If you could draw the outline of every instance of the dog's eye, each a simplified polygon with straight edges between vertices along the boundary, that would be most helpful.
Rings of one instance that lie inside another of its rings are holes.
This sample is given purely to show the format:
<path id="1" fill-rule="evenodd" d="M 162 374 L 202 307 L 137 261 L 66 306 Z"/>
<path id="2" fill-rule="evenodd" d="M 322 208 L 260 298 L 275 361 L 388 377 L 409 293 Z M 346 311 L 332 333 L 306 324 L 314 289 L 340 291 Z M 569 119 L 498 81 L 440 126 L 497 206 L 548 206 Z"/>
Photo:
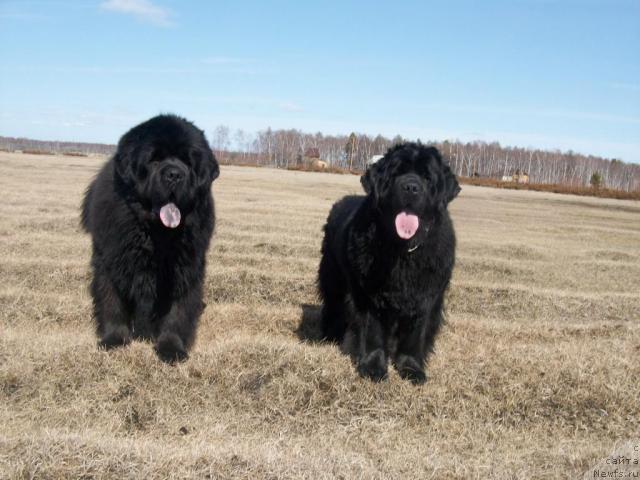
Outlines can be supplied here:
<path id="1" fill-rule="evenodd" d="M 162 154 L 159 150 L 152 148 L 147 148 L 143 150 L 142 149 L 140 157 L 148 159 L 148 163 L 156 162 L 160 161 L 162 158 Z"/>

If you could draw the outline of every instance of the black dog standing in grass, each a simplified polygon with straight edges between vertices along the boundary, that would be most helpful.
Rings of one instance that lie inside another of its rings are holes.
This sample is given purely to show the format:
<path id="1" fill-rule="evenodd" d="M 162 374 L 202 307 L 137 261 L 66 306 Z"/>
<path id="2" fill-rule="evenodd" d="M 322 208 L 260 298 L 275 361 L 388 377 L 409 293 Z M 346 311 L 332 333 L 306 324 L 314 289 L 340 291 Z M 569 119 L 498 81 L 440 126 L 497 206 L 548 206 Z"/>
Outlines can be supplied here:
<path id="1" fill-rule="evenodd" d="M 133 128 L 121 138 L 115 154 L 104 166 L 87 190 L 82 207 L 82 226 L 92 235 L 93 251 L 92 257 L 93 277 L 91 288 L 100 346 L 108 349 L 125 345 L 135 338 L 154 340 L 156 353 L 163 361 L 172 362 L 184 360 L 194 340 L 197 324 L 204 307 L 202 299 L 206 254 L 214 228 L 214 206 L 211 190 L 212 181 L 219 175 L 219 167 L 202 131 L 186 120 L 173 115 L 159 115 Z"/>
<path id="2" fill-rule="evenodd" d="M 318 282 L 319 290 L 323 300 L 322 317 L 323 334 L 327 340 L 339 342 L 351 354 L 360 375 L 378 381 L 386 378 L 388 360 L 392 361 L 400 375 L 416 384 L 426 382 L 425 363 L 443 319 L 443 299 L 454 267 L 455 234 L 446 206 L 460 191 L 459 184 L 437 149 L 416 143 L 407 143 L 391 148 L 381 160 L 369 167 L 360 180 L 367 196 L 347 196 L 336 203 L 330 213 L 325 228 Z"/>

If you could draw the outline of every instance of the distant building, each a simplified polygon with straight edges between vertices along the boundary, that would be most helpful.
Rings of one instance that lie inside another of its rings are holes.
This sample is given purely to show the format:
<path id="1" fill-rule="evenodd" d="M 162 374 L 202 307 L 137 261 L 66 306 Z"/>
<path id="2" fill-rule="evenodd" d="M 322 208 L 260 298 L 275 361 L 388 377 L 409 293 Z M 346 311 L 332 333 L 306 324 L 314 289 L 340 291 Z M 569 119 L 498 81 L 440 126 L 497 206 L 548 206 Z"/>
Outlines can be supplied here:
<path id="1" fill-rule="evenodd" d="M 529 184 L 529 175 L 525 172 L 521 172 L 517 169 L 514 175 L 506 175 L 501 178 L 501 182 L 508 182 L 512 183 Z"/>
<path id="2" fill-rule="evenodd" d="M 304 153 L 304 157 L 310 159 L 320 159 L 320 155 L 319 150 L 318 148 L 307 148 Z"/>
<path id="3" fill-rule="evenodd" d="M 309 164 L 310 167 L 315 170 L 323 170 L 327 168 L 328 167 L 327 162 L 317 159 L 312 159 L 312 160 Z"/>
<path id="4" fill-rule="evenodd" d="M 526 184 L 530 183 L 529 182 L 529 177 L 527 173 L 525 172 L 521 172 L 520 170 L 516 170 L 516 171 L 513 177 L 513 181 L 517 183 Z"/>
<path id="5" fill-rule="evenodd" d="M 304 154 L 301 160 L 302 165 L 309 169 L 316 170 L 325 170 L 328 166 L 327 162 L 320 160 L 320 154 L 318 148 L 307 148 L 304 152 Z"/>

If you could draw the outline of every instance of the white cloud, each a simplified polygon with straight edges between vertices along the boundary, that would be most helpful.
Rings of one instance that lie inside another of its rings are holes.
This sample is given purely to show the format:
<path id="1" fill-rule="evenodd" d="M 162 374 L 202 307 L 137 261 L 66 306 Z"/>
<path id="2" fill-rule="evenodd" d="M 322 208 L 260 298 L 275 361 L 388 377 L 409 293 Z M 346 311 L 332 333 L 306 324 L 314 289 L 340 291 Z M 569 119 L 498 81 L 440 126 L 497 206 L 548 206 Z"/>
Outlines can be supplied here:
<path id="1" fill-rule="evenodd" d="M 157 26 L 166 27 L 172 26 L 171 13 L 169 9 L 155 5 L 150 0 L 106 0 L 101 5 L 102 9 L 125 14 L 132 15 L 142 20 L 153 24 Z"/>
<path id="2" fill-rule="evenodd" d="M 303 108 L 299 105 L 293 102 L 290 102 L 286 101 L 288 102 L 283 102 L 279 104 L 279 106 L 282 110 L 290 112 L 299 112 L 303 111 Z"/>

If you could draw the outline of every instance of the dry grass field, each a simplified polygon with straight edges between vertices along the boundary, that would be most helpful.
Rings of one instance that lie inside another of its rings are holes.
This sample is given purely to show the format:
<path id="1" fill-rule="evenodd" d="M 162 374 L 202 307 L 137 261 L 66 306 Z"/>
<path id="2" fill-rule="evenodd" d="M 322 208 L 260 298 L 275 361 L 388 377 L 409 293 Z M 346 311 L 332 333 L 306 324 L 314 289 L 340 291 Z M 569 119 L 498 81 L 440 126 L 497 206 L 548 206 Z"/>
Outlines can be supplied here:
<path id="1" fill-rule="evenodd" d="M 342 195 L 360 191 L 358 177 L 225 166 L 214 187 L 219 222 L 209 256 L 205 309 L 196 345 L 188 362 L 172 368 L 159 362 L 148 344 L 138 343 L 111 353 L 96 350 L 88 291 L 90 243 L 77 224 L 81 195 L 103 159 L 0 154 L 0 190 L 4 211 L 0 226 L 0 478 L 244 478 L 251 479 L 310 478 L 438 478 L 579 478 L 625 440 L 640 439 L 640 202 L 466 186 L 450 207 L 458 235 L 458 260 L 448 299 L 448 319 L 428 368 L 431 380 L 423 387 L 414 387 L 392 373 L 386 383 L 375 384 L 359 379 L 349 361 L 336 347 L 315 343 L 318 306 L 314 284 L 324 220 L 332 203 Z"/>

